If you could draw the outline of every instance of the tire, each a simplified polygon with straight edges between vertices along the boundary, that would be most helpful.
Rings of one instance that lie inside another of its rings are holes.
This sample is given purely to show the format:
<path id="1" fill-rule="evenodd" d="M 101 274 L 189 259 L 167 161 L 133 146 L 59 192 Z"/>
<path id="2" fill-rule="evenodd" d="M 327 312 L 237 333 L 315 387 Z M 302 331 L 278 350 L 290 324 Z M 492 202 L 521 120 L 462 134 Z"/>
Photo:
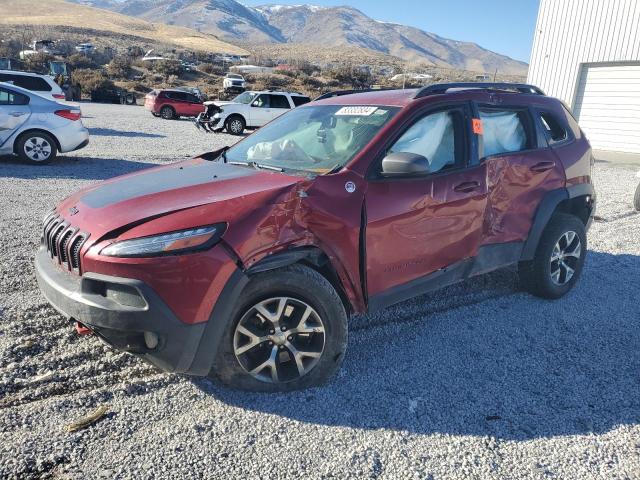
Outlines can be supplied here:
<path id="1" fill-rule="evenodd" d="M 175 118 L 176 118 L 176 113 L 174 109 L 170 106 L 163 106 L 159 112 L 161 117 L 166 120 L 171 120 Z"/>
<path id="2" fill-rule="evenodd" d="M 634 199 L 634 208 L 638 211 L 640 211 L 640 184 L 638 184 L 638 185 L 635 192 Z"/>
<path id="3" fill-rule="evenodd" d="M 21 160 L 27 163 L 42 165 L 48 164 L 57 157 L 57 146 L 55 141 L 52 136 L 44 132 L 35 131 L 22 134 L 17 140 L 15 150 Z"/>
<path id="4" fill-rule="evenodd" d="M 335 373 L 342 363 L 347 343 L 347 316 L 341 299 L 329 281 L 318 272 L 302 265 L 294 265 L 289 267 L 257 274 L 253 277 L 242 292 L 241 299 L 225 329 L 209 378 L 234 389 L 265 392 L 281 392 L 297 390 L 326 383 Z M 291 334 L 295 329 L 305 331 Z M 268 319 L 278 318 L 275 324 Z M 256 307 L 260 307 L 263 314 L 259 314 Z M 244 332 L 253 333 L 249 337 Z M 299 360 L 294 357 L 295 351 Z"/>
<path id="5" fill-rule="evenodd" d="M 239 115 L 233 115 L 227 119 L 225 123 L 225 127 L 227 132 L 233 135 L 241 135 L 244 131 L 246 127 L 246 123 L 243 117 Z"/>
<path id="6" fill-rule="evenodd" d="M 136 99 L 134 95 L 130 93 L 125 95 L 125 101 L 126 105 L 136 105 Z"/>
<path id="7" fill-rule="evenodd" d="M 579 218 L 568 214 L 555 213 L 552 217 L 542 235 L 533 260 L 519 263 L 519 276 L 522 287 L 530 293 L 541 298 L 556 299 L 561 297 L 571 290 L 579 278 L 584 265 L 587 248 L 587 242 L 585 226 Z M 553 257 L 559 257 L 554 261 Z"/>

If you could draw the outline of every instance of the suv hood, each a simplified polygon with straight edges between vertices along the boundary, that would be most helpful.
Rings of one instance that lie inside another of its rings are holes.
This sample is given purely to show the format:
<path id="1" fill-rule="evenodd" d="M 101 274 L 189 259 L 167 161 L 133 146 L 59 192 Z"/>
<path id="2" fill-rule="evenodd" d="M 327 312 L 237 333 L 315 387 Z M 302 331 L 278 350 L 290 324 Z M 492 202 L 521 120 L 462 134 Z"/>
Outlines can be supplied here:
<path id="1" fill-rule="evenodd" d="M 71 225 L 90 234 L 92 244 L 115 229 L 120 233 L 151 219 L 156 219 L 174 212 L 201 207 L 191 221 L 202 221 L 200 225 L 221 222 L 231 222 L 239 216 L 261 205 L 278 202 L 279 193 L 290 191 L 292 186 L 304 180 L 300 177 L 209 161 L 199 158 L 126 175 L 102 182 L 82 190 L 65 199 L 56 209 Z M 199 226 L 172 224 L 168 231 Z"/>

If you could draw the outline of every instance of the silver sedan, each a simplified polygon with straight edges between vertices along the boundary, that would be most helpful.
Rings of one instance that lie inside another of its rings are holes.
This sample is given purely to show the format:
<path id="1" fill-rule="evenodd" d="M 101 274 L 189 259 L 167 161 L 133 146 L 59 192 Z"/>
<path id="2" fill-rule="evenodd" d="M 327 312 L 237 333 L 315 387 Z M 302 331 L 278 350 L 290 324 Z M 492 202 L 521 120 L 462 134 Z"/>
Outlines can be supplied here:
<path id="1" fill-rule="evenodd" d="M 53 160 L 58 152 L 63 153 L 81 149 L 89 143 L 89 131 L 82 125 L 80 108 L 76 105 L 56 102 L 12 84 L 0 82 L 0 155 L 8 155 L 15 154 L 28 163 L 45 164 Z"/>

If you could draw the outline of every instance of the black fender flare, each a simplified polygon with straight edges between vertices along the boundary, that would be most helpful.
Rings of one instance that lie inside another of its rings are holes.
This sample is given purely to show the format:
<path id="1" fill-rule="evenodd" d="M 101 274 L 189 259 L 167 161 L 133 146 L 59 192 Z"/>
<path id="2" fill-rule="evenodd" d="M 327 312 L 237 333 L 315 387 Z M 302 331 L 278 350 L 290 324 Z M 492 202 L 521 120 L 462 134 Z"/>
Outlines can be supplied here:
<path id="1" fill-rule="evenodd" d="M 522 251 L 521 261 L 528 261 L 533 259 L 538 245 L 544 230 L 552 216 L 562 202 L 574 198 L 588 195 L 592 196 L 595 202 L 595 193 L 593 185 L 585 183 L 558 189 L 552 190 L 546 193 L 536 210 L 530 231 Z M 592 210 L 591 215 L 594 215 Z"/>

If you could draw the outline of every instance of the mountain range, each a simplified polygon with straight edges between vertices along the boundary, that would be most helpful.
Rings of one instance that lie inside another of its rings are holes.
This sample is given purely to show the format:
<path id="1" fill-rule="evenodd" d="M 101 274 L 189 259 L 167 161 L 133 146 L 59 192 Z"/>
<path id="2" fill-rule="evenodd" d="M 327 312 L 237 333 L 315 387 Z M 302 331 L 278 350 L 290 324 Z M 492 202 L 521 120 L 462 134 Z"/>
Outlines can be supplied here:
<path id="1" fill-rule="evenodd" d="M 474 43 L 452 40 L 409 26 L 372 19 L 359 10 L 348 6 L 326 7 L 311 5 L 266 5 L 255 7 L 248 7 L 234 0 L 72 0 L 78 3 L 109 10 L 149 21 L 192 28 L 200 32 L 214 35 L 228 42 L 249 46 L 253 44 L 313 44 L 323 48 L 338 48 L 359 47 L 395 56 L 408 61 L 442 67 L 492 73 L 496 71 L 509 75 L 525 75 L 528 67 L 525 63 L 483 48 Z"/>

